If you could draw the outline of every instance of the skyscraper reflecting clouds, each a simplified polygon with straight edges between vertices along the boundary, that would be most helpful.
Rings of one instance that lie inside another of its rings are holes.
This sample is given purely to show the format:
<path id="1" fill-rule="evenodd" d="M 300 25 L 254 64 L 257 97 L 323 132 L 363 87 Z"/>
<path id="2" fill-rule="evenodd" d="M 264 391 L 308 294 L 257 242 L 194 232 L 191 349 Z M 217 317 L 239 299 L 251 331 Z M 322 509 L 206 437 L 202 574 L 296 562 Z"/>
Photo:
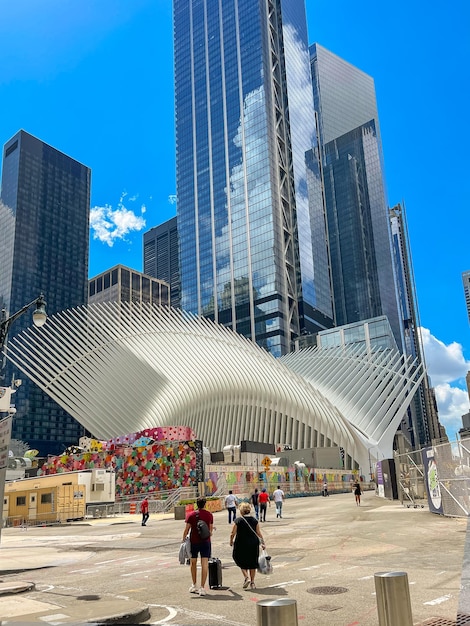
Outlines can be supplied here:
<path id="1" fill-rule="evenodd" d="M 315 228 L 320 228 L 324 234 L 321 185 L 307 187 L 307 177 L 319 177 L 319 170 L 315 163 L 307 170 L 305 153 L 317 147 L 310 72 L 304 0 L 240 0 L 232 2 L 217 0 L 174 0 L 174 15 L 177 155 L 178 228 L 180 241 L 181 305 L 183 309 L 208 316 L 257 342 L 278 356 L 291 350 L 291 340 L 304 331 L 310 332 L 332 326 L 332 319 L 325 236 L 313 244 Z"/>

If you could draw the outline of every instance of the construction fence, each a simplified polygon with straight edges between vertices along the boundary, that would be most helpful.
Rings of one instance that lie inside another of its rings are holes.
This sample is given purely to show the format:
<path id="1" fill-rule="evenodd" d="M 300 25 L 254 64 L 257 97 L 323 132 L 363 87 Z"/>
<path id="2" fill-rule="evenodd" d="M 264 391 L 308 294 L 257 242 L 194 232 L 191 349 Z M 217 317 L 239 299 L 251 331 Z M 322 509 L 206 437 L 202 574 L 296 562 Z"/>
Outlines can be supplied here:
<path id="1" fill-rule="evenodd" d="M 469 517 L 470 511 L 470 439 L 465 439 L 461 441 L 437 444 L 431 447 L 395 456 L 395 465 L 399 498 L 405 507 L 428 507 L 431 512 L 454 517 Z"/>

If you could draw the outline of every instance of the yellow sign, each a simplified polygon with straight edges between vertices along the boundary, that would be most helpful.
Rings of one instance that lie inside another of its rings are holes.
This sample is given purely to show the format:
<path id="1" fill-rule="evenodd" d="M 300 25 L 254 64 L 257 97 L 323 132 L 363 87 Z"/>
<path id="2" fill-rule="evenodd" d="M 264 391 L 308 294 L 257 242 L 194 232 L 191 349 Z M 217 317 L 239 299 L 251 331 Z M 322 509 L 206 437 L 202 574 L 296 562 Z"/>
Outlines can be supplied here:
<path id="1" fill-rule="evenodd" d="M 268 470 L 271 465 L 271 460 L 267 455 L 261 462 L 263 466 L 264 466 L 266 471 Z"/>

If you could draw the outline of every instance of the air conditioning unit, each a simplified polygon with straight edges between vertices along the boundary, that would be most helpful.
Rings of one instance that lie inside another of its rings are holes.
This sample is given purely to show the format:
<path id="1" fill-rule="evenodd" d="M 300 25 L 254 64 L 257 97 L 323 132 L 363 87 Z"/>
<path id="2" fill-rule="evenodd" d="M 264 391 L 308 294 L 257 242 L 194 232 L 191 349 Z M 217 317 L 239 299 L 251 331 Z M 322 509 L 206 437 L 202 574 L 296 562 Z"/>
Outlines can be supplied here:
<path id="1" fill-rule="evenodd" d="M 92 482 L 95 483 L 105 483 L 106 479 L 106 470 L 102 469 L 96 469 L 92 470 Z"/>

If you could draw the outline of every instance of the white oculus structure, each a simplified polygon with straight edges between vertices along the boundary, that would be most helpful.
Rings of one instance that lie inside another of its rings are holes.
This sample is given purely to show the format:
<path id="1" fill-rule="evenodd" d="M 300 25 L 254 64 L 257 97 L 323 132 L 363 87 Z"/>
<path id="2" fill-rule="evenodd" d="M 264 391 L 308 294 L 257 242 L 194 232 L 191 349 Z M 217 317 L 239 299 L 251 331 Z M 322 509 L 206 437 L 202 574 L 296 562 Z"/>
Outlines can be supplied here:
<path id="1" fill-rule="evenodd" d="M 225 445 L 245 440 L 290 444 L 294 449 L 335 446 L 343 448 L 346 469 L 367 468 L 373 459 L 391 458 L 394 434 L 424 374 L 423 368 L 392 349 L 366 353 L 355 347 L 327 349 L 309 348 L 278 359 L 244 337 L 207 319 L 173 309 L 143 304 L 100 303 L 71 309 L 50 317 L 42 329 L 28 329 L 9 340 L 6 357 L 99 439 L 106 439 L 151 427 L 181 425 L 190 426 L 208 448 L 221 451 Z"/>

